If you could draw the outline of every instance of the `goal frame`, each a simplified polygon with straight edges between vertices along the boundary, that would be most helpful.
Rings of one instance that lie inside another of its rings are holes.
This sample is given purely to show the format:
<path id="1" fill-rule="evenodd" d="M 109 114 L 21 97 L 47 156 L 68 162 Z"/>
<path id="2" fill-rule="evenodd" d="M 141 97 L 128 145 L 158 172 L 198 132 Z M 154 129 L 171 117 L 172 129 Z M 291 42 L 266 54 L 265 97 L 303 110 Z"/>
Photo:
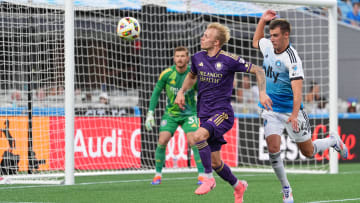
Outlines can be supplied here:
<path id="1" fill-rule="evenodd" d="M 65 141 L 66 145 L 65 158 L 66 156 L 65 165 L 65 185 L 74 185 L 74 101 L 73 103 L 74 88 L 74 10 L 73 1 L 65 1 L 65 78 L 65 85 L 66 89 L 65 100 Z M 338 95 L 337 85 L 338 83 L 336 74 L 338 69 L 337 58 L 337 4 L 336 0 L 293 0 L 289 1 L 285 0 L 252 0 L 251 3 L 263 3 L 280 4 L 297 5 L 320 6 L 327 7 L 329 13 L 328 17 L 329 25 L 328 33 L 329 35 L 328 39 L 329 47 L 329 89 L 330 87 L 329 102 L 330 107 L 329 116 L 329 125 L 330 131 L 337 131 L 338 121 L 337 99 Z M 333 150 L 329 150 L 330 158 L 329 162 L 330 168 L 329 173 L 334 174 L 338 173 L 338 166 L 337 153 Z M 236 0 L 240 2 L 251 2 L 244 0 Z"/>

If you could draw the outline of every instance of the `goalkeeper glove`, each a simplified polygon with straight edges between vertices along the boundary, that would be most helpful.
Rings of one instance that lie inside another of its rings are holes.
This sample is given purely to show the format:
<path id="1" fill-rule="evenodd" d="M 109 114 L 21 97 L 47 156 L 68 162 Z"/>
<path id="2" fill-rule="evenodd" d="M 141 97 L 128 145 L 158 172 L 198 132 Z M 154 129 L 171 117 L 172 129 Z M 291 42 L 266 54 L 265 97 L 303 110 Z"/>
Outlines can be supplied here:
<path id="1" fill-rule="evenodd" d="M 146 118 L 145 125 L 146 130 L 148 131 L 152 131 L 152 128 L 155 124 L 154 116 L 154 112 L 152 111 L 148 111 Z"/>

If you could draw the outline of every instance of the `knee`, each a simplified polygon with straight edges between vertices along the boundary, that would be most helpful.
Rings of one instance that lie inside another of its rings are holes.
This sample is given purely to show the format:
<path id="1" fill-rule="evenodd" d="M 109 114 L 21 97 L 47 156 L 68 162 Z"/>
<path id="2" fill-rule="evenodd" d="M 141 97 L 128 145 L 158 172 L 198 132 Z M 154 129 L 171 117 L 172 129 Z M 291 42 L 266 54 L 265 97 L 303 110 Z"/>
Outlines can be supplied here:
<path id="1" fill-rule="evenodd" d="M 208 134 L 207 130 L 203 128 L 199 128 L 194 134 L 192 137 L 193 137 L 193 140 L 194 144 L 195 144 L 202 141 L 207 140 L 208 136 Z"/>

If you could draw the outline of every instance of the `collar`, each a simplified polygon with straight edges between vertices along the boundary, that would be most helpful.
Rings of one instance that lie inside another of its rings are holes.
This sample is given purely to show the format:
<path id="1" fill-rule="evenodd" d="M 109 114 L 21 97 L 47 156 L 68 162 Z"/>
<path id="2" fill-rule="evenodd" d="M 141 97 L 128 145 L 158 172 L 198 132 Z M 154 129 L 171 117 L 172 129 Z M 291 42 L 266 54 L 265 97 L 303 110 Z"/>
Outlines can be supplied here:
<path id="1" fill-rule="evenodd" d="M 210 58 L 216 58 L 220 55 L 223 50 L 222 49 L 218 49 L 220 50 L 213 56 L 210 56 L 206 53 L 208 53 L 205 49 L 206 55 L 209 59 Z"/>
<path id="2" fill-rule="evenodd" d="M 285 50 L 279 53 L 276 53 L 274 48 L 274 53 L 278 55 L 281 54 L 286 51 L 290 48 L 290 42 L 287 47 L 285 48 L 287 49 L 283 49 Z"/>

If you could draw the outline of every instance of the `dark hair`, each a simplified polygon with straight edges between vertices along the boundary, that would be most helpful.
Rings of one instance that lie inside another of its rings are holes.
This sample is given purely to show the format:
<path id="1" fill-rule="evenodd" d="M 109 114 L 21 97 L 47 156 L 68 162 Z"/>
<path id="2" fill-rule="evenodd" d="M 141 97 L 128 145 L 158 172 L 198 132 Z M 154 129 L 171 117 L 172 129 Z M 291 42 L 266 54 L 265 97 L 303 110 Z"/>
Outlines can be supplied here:
<path id="1" fill-rule="evenodd" d="M 272 30 L 278 27 L 280 27 L 280 29 L 282 33 L 289 32 L 290 35 L 291 30 L 291 26 L 289 22 L 287 20 L 283 19 L 275 19 L 270 22 L 269 29 Z"/>
<path id="2" fill-rule="evenodd" d="M 179 46 L 174 49 L 174 54 L 179 51 L 185 51 L 188 56 L 189 54 L 188 49 L 186 47 L 182 46 Z"/>

